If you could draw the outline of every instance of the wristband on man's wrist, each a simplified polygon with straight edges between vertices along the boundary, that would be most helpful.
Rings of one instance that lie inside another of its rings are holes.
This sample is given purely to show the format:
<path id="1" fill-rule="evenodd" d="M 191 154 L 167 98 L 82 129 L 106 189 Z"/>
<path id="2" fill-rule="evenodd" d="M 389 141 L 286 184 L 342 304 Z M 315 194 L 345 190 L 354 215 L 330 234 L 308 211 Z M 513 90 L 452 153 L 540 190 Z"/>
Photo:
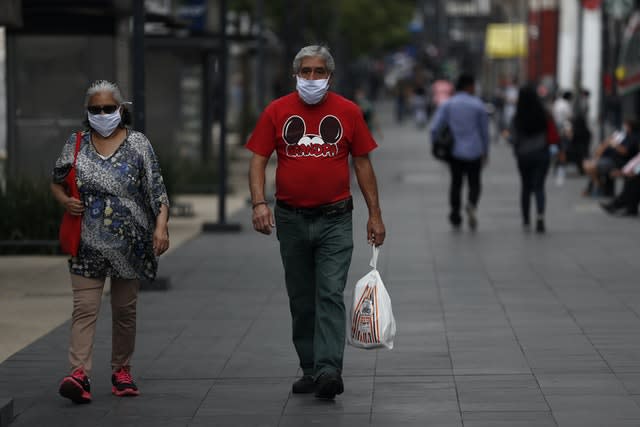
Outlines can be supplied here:
<path id="1" fill-rule="evenodd" d="M 258 206 L 264 204 L 264 205 L 268 205 L 268 202 L 265 200 L 260 200 L 262 201 L 253 202 L 252 204 L 252 208 L 254 209 Z"/>

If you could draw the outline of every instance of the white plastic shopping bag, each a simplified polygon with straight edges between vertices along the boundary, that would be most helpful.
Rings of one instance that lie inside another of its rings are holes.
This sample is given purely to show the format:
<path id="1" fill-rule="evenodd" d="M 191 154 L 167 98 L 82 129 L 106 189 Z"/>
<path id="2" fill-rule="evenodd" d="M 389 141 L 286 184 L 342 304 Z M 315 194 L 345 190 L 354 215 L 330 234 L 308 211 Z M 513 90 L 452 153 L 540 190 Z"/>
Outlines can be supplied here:
<path id="1" fill-rule="evenodd" d="M 389 349 L 393 349 L 393 342 L 396 331 L 396 325 L 392 310 L 391 301 L 377 268 L 377 260 L 379 252 L 378 247 L 373 246 L 373 254 L 370 264 L 373 269 L 356 283 L 353 300 L 348 323 L 348 343 L 355 347 L 368 349 L 385 347 Z"/>

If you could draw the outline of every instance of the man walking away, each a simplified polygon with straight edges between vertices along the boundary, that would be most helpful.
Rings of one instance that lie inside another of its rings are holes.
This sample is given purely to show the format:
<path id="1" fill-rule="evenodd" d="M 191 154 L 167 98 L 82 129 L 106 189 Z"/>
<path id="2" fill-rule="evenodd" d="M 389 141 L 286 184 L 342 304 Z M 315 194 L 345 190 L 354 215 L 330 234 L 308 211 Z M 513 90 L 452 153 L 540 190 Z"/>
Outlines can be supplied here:
<path id="1" fill-rule="evenodd" d="M 436 112 L 431 129 L 432 142 L 443 126 L 448 125 L 455 140 L 449 165 L 451 177 L 449 196 L 450 209 L 449 220 L 453 227 L 458 229 L 462 223 L 461 210 L 461 195 L 464 177 L 466 177 L 468 188 L 467 204 L 465 208 L 470 229 L 475 230 L 478 222 L 476 213 L 481 191 L 481 170 L 488 158 L 489 143 L 488 122 L 488 115 L 483 103 L 475 94 L 475 78 L 469 74 L 463 74 L 457 79 L 456 94 L 443 104 Z"/>

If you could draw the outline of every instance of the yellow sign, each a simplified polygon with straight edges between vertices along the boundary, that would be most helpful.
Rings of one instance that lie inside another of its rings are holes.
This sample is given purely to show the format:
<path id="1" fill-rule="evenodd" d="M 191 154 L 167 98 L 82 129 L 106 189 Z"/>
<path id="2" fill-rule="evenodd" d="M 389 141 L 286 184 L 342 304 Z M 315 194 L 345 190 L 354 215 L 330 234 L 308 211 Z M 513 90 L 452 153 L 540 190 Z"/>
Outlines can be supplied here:
<path id="1" fill-rule="evenodd" d="M 485 54 L 491 58 L 510 58 L 523 57 L 527 55 L 527 34 L 526 25 L 522 24 L 489 24 L 486 31 Z"/>

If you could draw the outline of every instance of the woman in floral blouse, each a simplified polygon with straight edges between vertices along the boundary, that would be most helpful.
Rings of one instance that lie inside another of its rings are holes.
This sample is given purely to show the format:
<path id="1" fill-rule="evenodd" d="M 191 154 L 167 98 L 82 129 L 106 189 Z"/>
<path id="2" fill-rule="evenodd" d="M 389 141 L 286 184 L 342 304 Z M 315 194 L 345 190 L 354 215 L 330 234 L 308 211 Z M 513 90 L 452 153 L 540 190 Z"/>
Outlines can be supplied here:
<path id="1" fill-rule="evenodd" d="M 93 83 L 87 91 L 85 101 L 88 130 L 83 133 L 76 163 L 76 178 L 81 200 L 68 196 L 63 182 L 73 163 L 77 134 L 72 134 L 65 144 L 54 168 L 51 188 L 54 196 L 71 214 L 82 215 L 81 241 L 78 255 L 69 260 L 73 298 L 73 309 L 69 355 L 71 374 L 63 379 L 59 391 L 61 395 L 77 403 L 89 403 L 91 399 L 89 379 L 95 330 L 104 284 L 107 276 L 111 278 L 112 336 L 112 393 L 117 396 L 136 396 L 140 393 L 130 374 L 130 363 L 135 344 L 137 294 L 141 280 L 153 280 L 156 274 L 158 257 L 169 248 L 168 223 L 169 202 L 157 159 L 149 140 L 142 133 L 126 128 L 130 121 L 130 115 L 124 106 L 120 91 L 115 84 L 102 80 Z"/>

